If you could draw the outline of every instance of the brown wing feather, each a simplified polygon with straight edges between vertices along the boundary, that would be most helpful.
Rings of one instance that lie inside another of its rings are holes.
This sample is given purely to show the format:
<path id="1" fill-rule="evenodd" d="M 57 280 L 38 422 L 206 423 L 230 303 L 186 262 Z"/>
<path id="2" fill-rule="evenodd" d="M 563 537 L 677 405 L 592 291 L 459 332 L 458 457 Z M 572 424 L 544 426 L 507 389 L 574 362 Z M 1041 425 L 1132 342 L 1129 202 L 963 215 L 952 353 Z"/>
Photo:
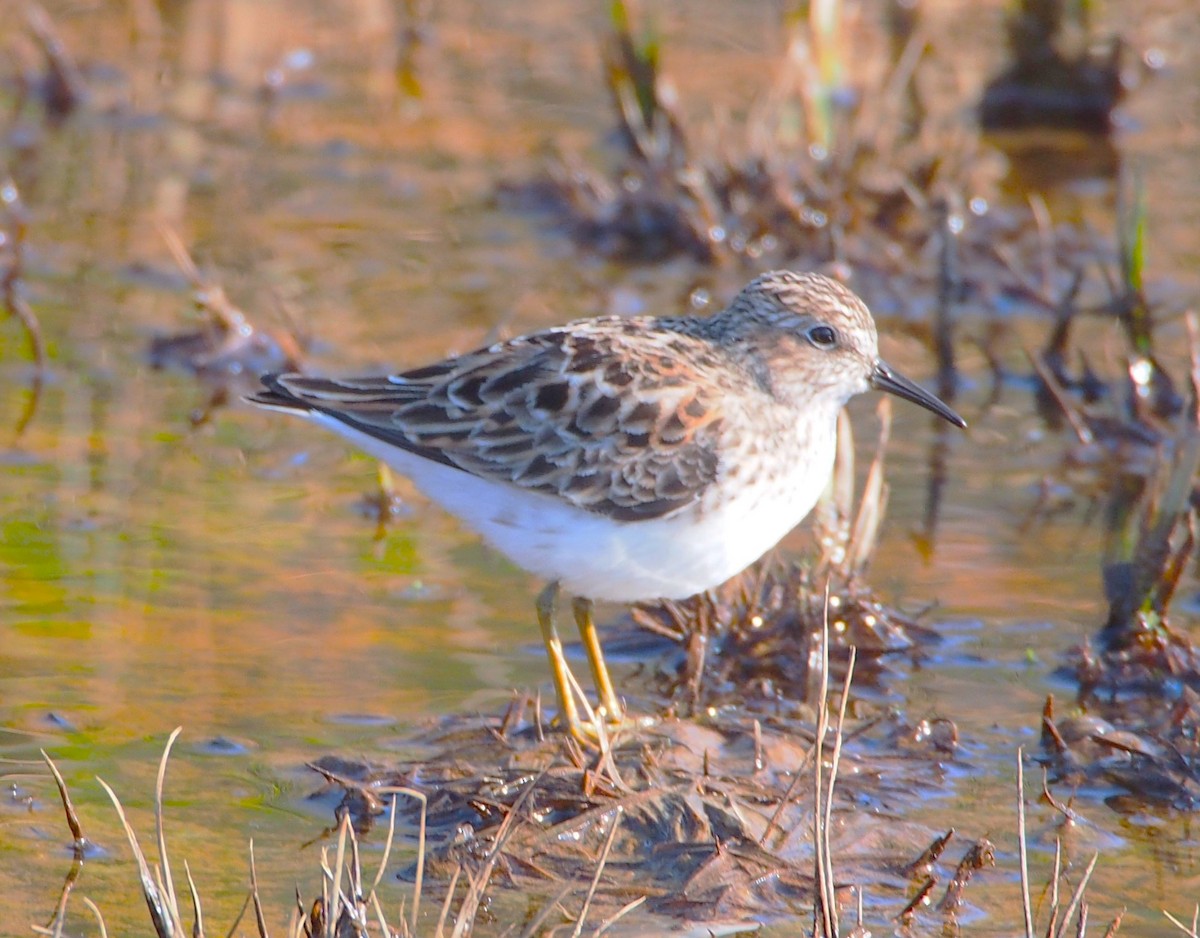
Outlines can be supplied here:
<path id="1" fill-rule="evenodd" d="M 292 375 L 270 376 L 256 401 L 273 407 L 319 410 L 379 439 L 422 456 L 480 476 L 561 497 L 574 505 L 619 520 L 633 521 L 663 517 L 695 501 L 718 475 L 720 412 L 715 396 L 693 379 L 707 352 L 695 338 L 664 330 L 655 332 L 647 356 L 646 333 L 627 320 L 594 320 L 517 339 L 430 366 L 388 377 L 328 379 Z M 629 355 L 629 335 L 638 334 L 638 356 Z"/>

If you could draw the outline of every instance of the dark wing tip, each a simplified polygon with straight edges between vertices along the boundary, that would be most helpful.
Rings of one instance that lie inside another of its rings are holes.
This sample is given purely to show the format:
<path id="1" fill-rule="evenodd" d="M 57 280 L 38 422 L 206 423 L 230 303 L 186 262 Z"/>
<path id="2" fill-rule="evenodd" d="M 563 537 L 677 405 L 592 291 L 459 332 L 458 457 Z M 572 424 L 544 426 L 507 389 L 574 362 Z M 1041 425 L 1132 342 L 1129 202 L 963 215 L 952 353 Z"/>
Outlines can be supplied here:
<path id="1" fill-rule="evenodd" d="M 259 376 L 265 389 L 255 393 L 246 395 L 243 398 L 246 402 L 267 408 L 293 412 L 306 412 L 312 409 L 310 405 L 289 391 L 281 380 L 290 376 L 286 374 L 274 373 L 270 373 Z"/>

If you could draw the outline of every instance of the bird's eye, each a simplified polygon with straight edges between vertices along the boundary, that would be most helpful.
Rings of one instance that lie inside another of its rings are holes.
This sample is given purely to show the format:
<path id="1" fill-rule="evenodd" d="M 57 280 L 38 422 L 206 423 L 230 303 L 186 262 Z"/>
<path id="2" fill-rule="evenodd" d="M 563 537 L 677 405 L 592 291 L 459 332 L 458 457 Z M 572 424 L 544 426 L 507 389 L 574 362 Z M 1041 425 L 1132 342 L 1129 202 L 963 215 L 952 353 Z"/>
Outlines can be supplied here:
<path id="1" fill-rule="evenodd" d="M 807 331 L 806 336 L 810 343 L 815 347 L 822 350 L 828 350 L 833 348 L 837 345 L 838 337 L 836 330 L 832 327 L 824 324 L 819 324 L 812 327 Z"/>

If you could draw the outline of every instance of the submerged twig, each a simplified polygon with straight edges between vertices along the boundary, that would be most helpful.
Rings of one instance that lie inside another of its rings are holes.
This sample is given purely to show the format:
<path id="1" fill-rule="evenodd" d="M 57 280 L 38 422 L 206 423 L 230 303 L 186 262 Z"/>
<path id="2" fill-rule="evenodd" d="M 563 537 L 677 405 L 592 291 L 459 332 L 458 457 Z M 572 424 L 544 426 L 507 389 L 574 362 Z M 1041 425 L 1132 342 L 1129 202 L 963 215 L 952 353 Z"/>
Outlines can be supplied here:
<path id="1" fill-rule="evenodd" d="M 68 826 L 73 836 L 73 851 L 75 859 L 80 861 L 84 858 L 89 842 L 83 831 L 81 823 L 70 796 L 64 779 L 54 762 L 43 748 L 40 752 L 43 760 L 49 768 L 52 774 L 61 799 Z"/>
<path id="2" fill-rule="evenodd" d="M 74 60 L 45 9 L 37 2 L 30 2 L 26 9 L 26 21 L 46 60 L 47 70 L 43 94 L 46 111 L 52 119 L 61 120 L 80 107 L 88 97 L 86 84 Z"/>
<path id="3" fill-rule="evenodd" d="M 29 216 L 14 180 L 10 177 L 0 180 L 0 205 L 4 206 L 0 226 L 0 299 L 6 312 L 18 321 L 25 332 L 34 364 L 28 401 L 14 429 L 19 438 L 34 416 L 39 402 L 47 368 L 47 354 L 38 318 L 25 297 L 24 279 Z"/>

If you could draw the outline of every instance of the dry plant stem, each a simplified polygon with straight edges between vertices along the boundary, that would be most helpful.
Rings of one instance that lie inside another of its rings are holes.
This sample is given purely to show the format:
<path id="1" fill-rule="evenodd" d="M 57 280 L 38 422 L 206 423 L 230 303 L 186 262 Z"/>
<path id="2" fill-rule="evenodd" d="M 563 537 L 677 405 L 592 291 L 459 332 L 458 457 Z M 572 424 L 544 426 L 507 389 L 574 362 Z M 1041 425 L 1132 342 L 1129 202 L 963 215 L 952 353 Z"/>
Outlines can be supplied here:
<path id="1" fill-rule="evenodd" d="M 831 487 L 833 495 L 833 504 L 837 514 L 839 533 L 847 525 L 853 509 L 855 480 L 854 464 L 855 464 L 853 427 L 847 411 L 843 409 L 838 415 L 837 449 L 835 460 L 835 471 Z"/>
<path id="2" fill-rule="evenodd" d="M 884 94 L 881 99 L 892 112 L 898 114 L 902 108 L 902 100 L 906 90 L 912 87 L 917 69 L 931 45 L 927 28 L 922 22 L 909 38 L 886 82 Z M 893 150 L 897 147 L 896 132 L 902 125 L 902 120 L 894 117 L 890 119 L 886 117 L 880 120 L 879 136 L 875 147 L 882 152 Z"/>
<path id="3" fill-rule="evenodd" d="M 493 846 L 477 872 L 468 874 L 468 891 L 462 902 L 452 933 L 452 938 L 461 938 L 470 932 L 479 909 L 486 885 L 490 878 L 504 846 L 512 832 L 517 818 L 530 796 L 545 776 L 547 770 L 543 770 L 532 780 L 515 802 L 498 829 Z"/>
<path id="4" fill-rule="evenodd" d="M 10 178 L 0 180 L 0 201 L 6 209 L 6 225 L 0 231 L 0 243 L 8 247 L 8 264 L 0 273 L 0 293 L 5 310 L 19 321 L 26 334 L 35 366 L 28 401 L 15 427 L 15 435 L 19 438 L 31 421 L 39 403 L 47 365 L 47 355 L 37 316 L 22 295 L 21 282 L 24 274 L 25 246 L 28 229 L 28 216 L 14 181 Z"/>
<path id="5" fill-rule="evenodd" d="M 953 388 L 957 380 L 953 342 L 954 324 L 952 310 L 956 297 L 961 291 L 962 279 L 957 239 L 951 227 L 952 208 L 948 202 L 942 202 L 938 205 L 939 221 L 936 229 L 940 243 L 934 330 L 935 351 L 939 369 L 939 388 Z"/>
<path id="6" fill-rule="evenodd" d="M 1074 915 L 1077 908 L 1080 908 L 1081 916 L 1085 916 L 1086 903 L 1083 902 L 1083 897 L 1098 860 L 1098 851 L 1093 856 L 1080 881 L 1072 895 L 1058 929 L 1054 934 L 1052 938 L 1061 938 L 1065 935 L 1071 919 Z M 1082 933 L 1082 928 L 1085 923 L 1085 918 L 1081 918 L 1080 928 Z"/>
<path id="7" fill-rule="evenodd" d="M 35 933 L 48 935 L 52 938 L 62 938 L 65 916 L 65 909 L 70 893 L 70 889 L 64 888 L 60 896 L 60 900 L 52 919 L 53 925 L 53 929 L 45 928 L 38 926 L 32 926 L 32 929 Z"/>
<path id="8" fill-rule="evenodd" d="M 383 856 L 379 860 L 379 869 L 376 873 L 376 877 L 371 884 L 371 892 L 376 891 L 383 879 L 384 872 L 388 866 L 388 859 L 391 855 L 391 844 L 395 842 L 396 834 L 396 792 L 391 794 L 391 813 L 388 819 L 388 839 L 383 842 Z M 421 806 L 424 811 L 425 801 L 421 800 Z M 421 824 L 423 830 L 425 825 Z"/>
<path id="9" fill-rule="evenodd" d="M 323 847 L 321 851 L 321 861 L 322 877 L 321 884 L 322 888 L 321 903 L 320 908 L 323 913 L 327 913 L 330 908 L 330 904 L 329 887 L 332 874 L 328 866 L 328 849 Z"/>
<path id="10" fill-rule="evenodd" d="M 791 799 L 809 764 L 813 762 L 817 754 L 817 747 L 813 746 L 805 755 L 801 763 L 796 769 L 792 780 L 768 822 L 759 841 L 760 846 L 765 846 L 768 839 L 773 831 L 779 829 L 778 821 L 784 809 Z"/>
<path id="11" fill-rule="evenodd" d="M 825 611 L 821 647 L 822 668 L 818 701 L 818 715 L 815 746 L 814 799 L 814 850 L 818 908 L 814 912 L 819 916 L 820 932 L 826 938 L 834 938 L 838 935 L 836 896 L 829 832 L 832 820 L 833 797 L 840 760 L 845 715 L 853 673 L 855 658 L 855 648 L 851 647 L 846 677 L 843 684 L 834 736 L 834 747 L 827 786 L 823 784 L 823 740 L 829 728 L 828 683 L 829 665 L 829 637 L 828 620 L 829 588 L 827 584 L 825 599 Z"/>
<path id="12" fill-rule="evenodd" d="M 990 245 L 989 250 L 993 258 L 1017 281 L 1016 285 L 1026 299 L 1041 306 L 1049 312 L 1058 314 L 1062 313 L 1061 304 L 1054 301 L 1050 295 L 1042 292 L 1038 285 L 1028 278 L 1024 272 L 1021 262 L 1016 258 L 1011 249 L 1005 245 Z"/>
<path id="13" fill-rule="evenodd" d="M 1188 332 L 1190 353 L 1190 381 L 1192 390 L 1193 404 L 1191 417 L 1193 428 L 1200 427 L 1200 322 L 1195 313 L 1189 311 L 1185 317 L 1185 324 Z"/>
<path id="14" fill-rule="evenodd" d="M 1088 445 L 1094 443 L 1094 434 L 1074 408 L 1057 380 L 1047 367 L 1040 357 L 1025 349 L 1025 354 L 1041 381 L 1042 380 L 1071 426 L 1081 444 Z"/>
<path id="15" fill-rule="evenodd" d="M 26 10 L 26 19 L 29 27 L 41 48 L 48 64 L 48 76 L 47 107 L 55 117 L 62 118 L 80 106 L 87 98 L 87 87 L 74 60 L 43 7 L 36 3 L 30 3 Z"/>
<path id="16" fill-rule="evenodd" d="M 449 914 L 449 911 L 457 885 L 463 871 L 461 864 L 458 864 L 447 888 L 447 892 L 441 909 L 435 931 L 435 938 L 443 938 L 444 934 L 444 927 Z"/>
<path id="17" fill-rule="evenodd" d="M 268 934 L 260 896 L 257 883 L 256 869 L 253 839 L 249 843 L 249 853 L 251 884 L 251 893 L 256 921 L 256 925 L 260 938 L 268 938 Z"/>
<path id="18" fill-rule="evenodd" d="M 156 782 L 155 795 L 155 823 L 159 854 L 159 866 L 163 883 L 170 908 L 176 911 L 176 917 L 178 917 L 178 904 L 171 874 L 165 838 L 163 816 L 163 796 L 166 766 L 172 747 L 182 731 L 182 727 L 176 727 L 169 736 L 160 761 Z"/>
<path id="19" fill-rule="evenodd" d="M 397 794 L 404 793 L 416 798 L 423 805 L 419 832 L 418 849 L 423 856 L 424 850 L 425 822 L 427 799 L 423 794 L 407 788 L 397 788 L 388 790 L 392 795 L 388 830 L 383 853 L 376 876 L 369 891 L 374 894 L 383 878 L 394 842 L 397 810 Z M 418 857 L 417 878 L 415 886 L 413 928 L 415 929 L 423 870 L 422 858 Z"/>
<path id="20" fill-rule="evenodd" d="M 567 738 L 597 751 L 596 762 L 597 768 L 605 774 L 617 789 L 627 794 L 632 793 L 632 789 L 624 783 L 613 756 L 614 750 L 621 732 L 619 723 L 610 733 L 605 714 L 599 713 L 588 702 L 584 691 L 572 671 L 567 667 L 565 674 L 572 697 L 577 699 L 587 717 L 586 723 L 595 733 L 595 739 L 586 738 L 580 741 L 572 734 Z"/>
<path id="21" fill-rule="evenodd" d="M 347 830 L 351 851 L 348 877 L 352 894 L 344 899 L 348 912 L 355 913 L 361 912 L 362 900 L 363 896 L 361 878 L 361 860 L 358 840 L 349 821 L 349 817 L 347 814 Z"/>
<path id="22" fill-rule="evenodd" d="M 946 833 L 935 838 L 917 858 L 901 869 L 904 875 L 913 877 L 930 871 L 944 852 L 947 846 L 954 836 L 956 832 L 954 828 L 949 828 Z"/>
<path id="23" fill-rule="evenodd" d="M 1165 917 L 1181 931 L 1191 938 L 1200 938 L 1200 932 L 1197 931 L 1200 926 L 1200 904 L 1198 904 L 1194 910 L 1192 919 L 1190 925 L 1186 924 L 1167 911 L 1162 910 Z"/>
<path id="24" fill-rule="evenodd" d="M 910 926 L 916 914 L 917 909 L 928 904 L 932 893 L 938 880 L 934 877 L 927 877 L 914 896 L 895 918 L 906 927 Z"/>
<path id="25" fill-rule="evenodd" d="M 854 576 L 863 572 L 876 547 L 879 528 L 886 509 L 888 490 L 884 477 L 884 456 L 890 437 L 892 414 L 891 400 L 882 397 L 875 413 L 881 425 L 875 455 L 870 466 L 860 502 L 860 507 L 851 532 L 846 559 L 848 575 Z"/>
<path id="26" fill-rule="evenodd" d="M 225 938 L 232 938 L 236 934 L 241 922 L 250 906 L 252 895 L 251 891 L 247 890 L 244 900 L 233 922 L 227 932 Z"/>
<path id="27" fill-rule="evenodd" d="M 44 750 L 39 750 L 43 759 L 49 768 L 54 778 L 64 809 L 66 819 L 74 841 L 74 856 L 76 860 L 82 861 L 88 841 L 83 832 L 82 827 L 63 778 L 57 767 Z"/>
<path id="28" fill-rule="evenodd" d="M 1027 198 L 1038 237 L 1038 256 L 1040 271 L 1040 292 L 1047 297 L 1052 293 L 1055 249 L 1053 225 L 1049 209 L 1041 194 L 1033 193 Z"/>
<path id="29" fill-rule="evenodd" d="M 1051 918 L 1047 930 L 1047 935 L 1052 935 L 1057 928 L 1060 905 L 1059 887 L 1062 871 L 1062 847 L 1061 838 L 1055 837 L 1055 851 L 1050 884 L 1051 896 L 1050 900 Z"/>
<path id="30" fill-rule="evenodd" d="M 193 938 L 204 938 L 204 927 L 201 901 L 187 861 L 184 861 L 185 874 L 188 882 L 189 892 L 193 910 L 193 925 L 192 934 Z"/>
<path id="31" fill-rule="evenodd" d="M 833 794 L 840 767 L 840 761 L 844 739 L 844 724 L 850 689 L 853 678 L 857 649 L 850 645 L 846 674 L 840 696 L 837 723 L 834 730 L 834 749 L 826 795 L 827 800 L 824 809 L 824 827 L 826 834 L 824 846 L 827 853 L 826 869 L 829 876 L 830 898 L 835 900 L 832 872 L 832 856 L 828 839 L 828 833 L 832 825 Z M 828 656 L 828 639 L 826 638 L 825 656 Z M 826 657 L 826 668 L 829 661 Z"/>
<path id="32" fill-rule="evenodd" d="M 156 838 L 160 855 L 158 862 L 152 869 L 148 863 L 120 802 L 112 788 L 101 779 L 97 779 L 114 804 L 137 862 L 144 895 L 156 932 L 161 936 L 182 935 L 183 929 L 177 898 L 171 877 L 163 822 L 164 816 L 163 799 L 166 767 L 173 746 L 182 731 L 177 727 L 169 737 L 159 764 L 156 782 L 154 808 L 156 823 Z M 185 862 L 185 867 L 194 914 L 194 920 L 191 932 L 193 938 L 203 938 L 204 930 L 200 900 L 190 869 Z"/>
<path id="33" fill-rule="evenodd" d="M 593 878 L 581 909 L 580 915 L 572 934 L 572 938 L 580 938 L 592 902 L 601 877 L 611 851 L 614 840 L 624 816 L 624 810 L 619 804 L 615 811 L 612 824 L 602 849 Z"/>
<path id="34" fill-rule="evenodd" d="M 345 851 L 350 820 L 348 812 L 342 816 L 339 826 L 339 833 L 335 858 L 334 871 L 330 876 L 331 888 L 331 899 L 327 909 L 328 913 L 326 918 L 325 929 L 326 938 L 333 938 L 340 915 L 342 901 L 341 876 L 345 862 Z"/>
<path id="35" fill-rule="evenodd" d="M 230 303 L 222 287 L 218 284 L 208 281 L 201 272 L 177 233 L 172 228 L 160 223 L 158 229 L 178 267 L 187 279 L 195 294 L 195 303 L 233 333 L 247 324 L 244 314 Z"/>
<path id="36" fill-rule="evenodd" d="M 82 900 L 86 906 L 90 909 L 96 918 L 100 935 L 100 938 L 108 938 L 108 935 L 104 918 L 98 906 L 89 898 L 85 896 Z"/>
<path id="37" fill-rule="evenodd" d="M 592 934 L 592 938 L 598 938 L 627 914 L 644 904 L 647 900 L 647 896 L 643 896 L 631 901 L 624 906 L 611 916 L 603 921 Z"/>
<path id="38" fill-rule="evenodd" d="M 1018 842 L 1022 906 L 1026 938 L 1034 938 L 1028 866 L 1026 824 L 1024 803 L 1023 748 L 1019 747 L 1017 751 L 1017 781 L 1016 785 L 1018 824 Z"/>
<path id="39" fill-rule="evenodd" d="M 322 856 L 324 912 L 336 907 L 336 914 L 325 915 L 323 934 L 325 938 L 335 938 L 349 926 L 356 934 L 366 935 L 370 910 L 374 908 L 385 935 L 392 935 L 392 929 L 388 926 L 376 893 L 372 891 L 368 897 L 364 898 L 359 843 L 348 814 L 344 814 L 339 823 L 339 834 L 335 864 L 331 871 L 328 865 L 328 852 L 323 850 Z M 327 898 L 332 890 L 333 900 Z"/>
<path id="40" fill-rule="evenodd" d="M 376 914 L 382 933 L 385 938 L 389 938 L 393 933 L 387 922 L 385 914 L 382 908 L 382 905 L 377 893 L 371 892 L 370 897 L 371 907 Z M 406 932 L 408 931 L 407 922 L 402 922 Z"/>
<path id="41" fill-rule="evenodd" d="M 138 867 L 144 896 L 157 934 L 162 938 L 182 932 L 182 925 L 164 904 L 162 896 L 151 874 L 150 867 L 138 842 L 136 835 L 125 814 L 124 809 L 114 791 L 103 779 L 96 778 L 113 803 L 129 842 Z"/>
<path id="42" fill-rule="evenodd" d="M 825 620 L 822 633 L 821 652 L 822 668 L 818 691 L 818 712 L 814 752 L 814 855 L 816 890 L 816 906 L 814 910 L 814 932 L 826 938 L 832 938 L 836 935 L 832 912 L 829 905 L 827 887 L 828 872 L 825 867 L 826 853 L 823 844 L 827 836 L 824 826 L 823 803 L 823 743 L 828 725 L 828 587 L 825 602 Z"/>
<path id="43" fill-rule="evenodd" d="M 765 846 L 767 840 L 774 829 L 779 829 L 778 822 L 781 813 L 789 802 L 803 775 L 805 770 L 814 759 L 815 751 L 815 746 L 806 753 L 800 765 L 796 769 L 792 780 L 768 822 L 759 841 L 760 846 Z"/>
<path id="44" fill-rule="evenodd" d="M 561 907 L 562 903 L 574 888 L 574 883 L 570 883 L 562 887 L 552 900 L 544 904 L 523 932 L 521 938 L 532 938 L 536 935 L 541 934 L 540 930 L 542 925 L 551 914 L 555 908 Z"/>

